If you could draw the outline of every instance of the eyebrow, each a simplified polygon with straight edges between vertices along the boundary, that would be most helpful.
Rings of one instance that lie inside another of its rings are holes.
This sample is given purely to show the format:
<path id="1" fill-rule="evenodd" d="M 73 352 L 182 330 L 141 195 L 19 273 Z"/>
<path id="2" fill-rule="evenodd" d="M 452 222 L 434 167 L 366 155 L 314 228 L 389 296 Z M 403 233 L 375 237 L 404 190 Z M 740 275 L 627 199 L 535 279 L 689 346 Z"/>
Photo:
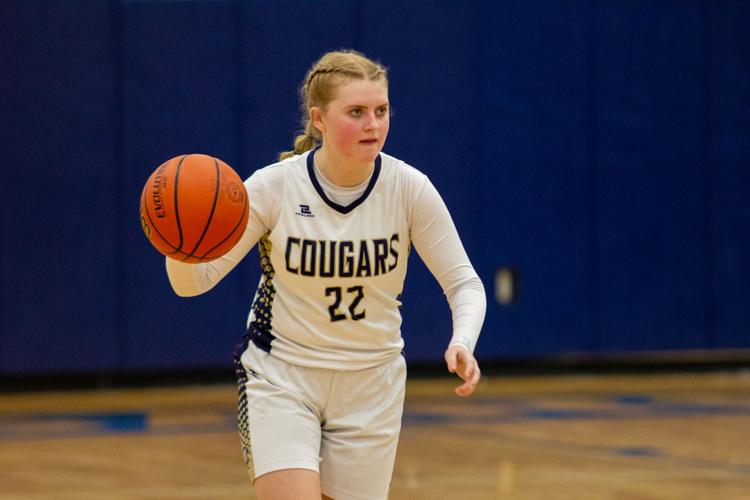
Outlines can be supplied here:
<path id="1" fill-rule="evenodd" d="M 345 109 L 364 108 L 368 108 L 368 106 L 363 104 L 353 104 L 345 107 L 347 108 Z M 385 107 L 389 107 L 389 102 L 386 102 L 379 105 L 375 106 L 375 108 Z"/>

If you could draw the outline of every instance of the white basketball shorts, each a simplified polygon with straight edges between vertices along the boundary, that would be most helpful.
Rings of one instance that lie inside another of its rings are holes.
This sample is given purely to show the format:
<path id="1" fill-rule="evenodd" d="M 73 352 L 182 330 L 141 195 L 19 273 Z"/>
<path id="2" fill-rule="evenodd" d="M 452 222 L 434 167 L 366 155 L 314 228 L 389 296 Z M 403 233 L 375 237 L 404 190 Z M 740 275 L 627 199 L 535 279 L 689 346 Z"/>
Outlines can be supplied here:
<path id="1" fill-rule="evenodd" d="M 393 469 L 403 410 L 406 373 L 405 359 L 400 355 L 383 365 L 363 370 L 349 371 L 310 368 L 289 364 L 259 349 L 251 342 L 241 357 L 238 373 L 240 380 L 240 397 L 239 420 L 243 449 L 251 480 L 273 471 L 295 468 L 309 469 L 319 472 L 323 494 L 338 500 L 352 499 L 381 500 L 387 497 Z"/>

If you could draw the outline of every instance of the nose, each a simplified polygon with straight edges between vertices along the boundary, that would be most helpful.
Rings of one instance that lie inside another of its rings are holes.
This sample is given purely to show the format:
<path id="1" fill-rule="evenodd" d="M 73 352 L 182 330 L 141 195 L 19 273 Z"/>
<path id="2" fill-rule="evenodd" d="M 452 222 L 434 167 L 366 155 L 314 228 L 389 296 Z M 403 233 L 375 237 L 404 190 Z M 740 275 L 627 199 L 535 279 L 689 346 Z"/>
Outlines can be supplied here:
<path id="1" fill-rule="evenodd" d="M 379 122 L 377 117 L 373 111 L 367 114 L 364 126 L 365 130 L 369 131 L 379 128 Z"/>

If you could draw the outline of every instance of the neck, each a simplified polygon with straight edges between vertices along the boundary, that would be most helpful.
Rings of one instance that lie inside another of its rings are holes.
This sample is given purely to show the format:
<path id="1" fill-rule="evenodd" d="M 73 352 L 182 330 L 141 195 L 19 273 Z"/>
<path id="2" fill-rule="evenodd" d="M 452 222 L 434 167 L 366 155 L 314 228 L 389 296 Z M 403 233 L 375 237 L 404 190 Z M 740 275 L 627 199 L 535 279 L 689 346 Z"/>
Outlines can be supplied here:
<path id="1" fill-rule="evenodd" d="M 335 185 L 342 187 L 351 187 L 356 186 L 364 182 L 371 174 L 374 168 L 374 161 L 368 163 L 358 164 L 354 164 L 332 158 L 324 146 L 315 153 L 315 164 L 322 175 L 329 181 Z"/>

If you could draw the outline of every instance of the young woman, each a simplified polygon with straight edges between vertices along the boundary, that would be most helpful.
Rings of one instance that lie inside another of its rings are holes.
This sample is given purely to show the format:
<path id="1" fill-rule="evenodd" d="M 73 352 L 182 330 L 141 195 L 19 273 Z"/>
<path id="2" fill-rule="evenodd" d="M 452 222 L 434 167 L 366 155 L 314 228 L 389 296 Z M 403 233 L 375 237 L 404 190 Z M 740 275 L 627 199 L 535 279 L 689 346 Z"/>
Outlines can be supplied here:
<path id="1" fill-rule="evenodd" d="M 381 152 L 388 133 L 390 118 L 386 69 L 355 51 L 329 52 L 313 65 L 302 84 L 304 133 L 295 139 L 294 150 L 282 154 L 279 162 L 258 170 L 245 183 L 251 203 L 250 218 L 242 240 L 225 256 L 209 263 L 185 264 L 167 258 L 167 274 L 177 295 L 198 295 L 212 288 L 258 243 L 263 274 L 251 309 L 245 341 L 238 349 L 236 360 L 240 389 L 239 425 L 245 459 L 259 499 L 385 499 L 388 493 L 402 417 L 406 369 L 402 351 L 400 301 L 409 253 L 412 244 L 441 286 L 452 310 L 453 334 L 444 353 L 448 369 L 465 381 L 455 391 L 461 397 L 473 393 L 481 374 L 473 352 L 485 314 L 486 302 L 483 286 L 468 259 L 445 204 L 426 176 L 398 159 Z"/>

